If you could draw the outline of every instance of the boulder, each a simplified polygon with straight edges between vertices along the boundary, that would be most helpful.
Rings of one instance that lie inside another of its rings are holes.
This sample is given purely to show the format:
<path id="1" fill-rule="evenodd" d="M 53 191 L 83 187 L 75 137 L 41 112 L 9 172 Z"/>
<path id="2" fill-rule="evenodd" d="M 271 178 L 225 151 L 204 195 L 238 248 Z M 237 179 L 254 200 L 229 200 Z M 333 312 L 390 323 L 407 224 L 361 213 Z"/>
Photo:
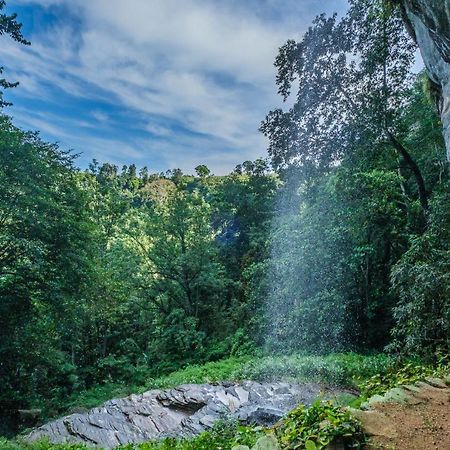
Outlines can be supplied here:
<path id="1" fill-rule="evenodd" d="M 350 409 L 351 413 L 361 422 L 364 429 L 364 431 L 367 436 L 380 436 L 388 438 L 392 438 L 397 436 L 397 431 L 394 426 L 391 419 L 382 413 L 378 411 L 374 410 L 365 411 L 354 409 Z"/>

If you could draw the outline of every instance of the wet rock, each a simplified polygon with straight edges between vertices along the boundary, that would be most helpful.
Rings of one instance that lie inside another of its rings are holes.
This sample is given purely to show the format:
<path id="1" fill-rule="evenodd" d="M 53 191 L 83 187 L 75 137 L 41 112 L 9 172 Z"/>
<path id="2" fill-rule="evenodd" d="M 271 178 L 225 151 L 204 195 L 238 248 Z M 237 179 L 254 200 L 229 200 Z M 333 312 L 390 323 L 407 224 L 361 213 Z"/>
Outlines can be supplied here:
<path id="1" fill-rule="evenodd" d="M 384 397 L 381 395 L 375 394 L 377 395 L 374 395 L 368 400 L 364 406 L 366 407 L 364 408 L 369 408 L 375 404 L 378 403 L 383 403 L 384 401 Z"/>
<path id="2" fill-rule="evenodd" d="M 406 403 L 408 403 L 409 399 L 409 395 L 408 395 L 407 391 L 406 391 L 400 387 L 396 387 L 396 388 L 391 389 L 385 393 L 384 398 L 384 402 Z"/>
<path id="3" fill-rule="evenodd" d="M 239 418 L 242 422 L 247 423 L 253 425 L 260 425 L 268 427 L 273 425 L 281 419 L 286 411 L 281 409 L 276 408 L 260 407 L 250 407 L 243 411 L 239 414 Z"/>
<path id="4" fill-rule="evenodd" d="M 218 419 L 227 418 L 235 418 L 244 423 L 251 423 L 261 425 L 272 425 L 284 414 L 300 403 L 309 404 L 320 394 L 321 388 L 317 384 L 259 383 L 247 381 L 241 384 L 223 383 L 214 385 L 208 384 L 185 384 L 174 389 L 152 390 L 140 395 L 131 395 L 125 398 L 111 400 L 98 407 L 83 413 L 76 413 L 48 423 L 29 433 L 28 440 L 33 441 L 45 437 L 53 443 L 81 443 L 98 446 L 109 449 L 125 443 L 137 443 L 172 436 L 189 437 L 211 428 Z"/>

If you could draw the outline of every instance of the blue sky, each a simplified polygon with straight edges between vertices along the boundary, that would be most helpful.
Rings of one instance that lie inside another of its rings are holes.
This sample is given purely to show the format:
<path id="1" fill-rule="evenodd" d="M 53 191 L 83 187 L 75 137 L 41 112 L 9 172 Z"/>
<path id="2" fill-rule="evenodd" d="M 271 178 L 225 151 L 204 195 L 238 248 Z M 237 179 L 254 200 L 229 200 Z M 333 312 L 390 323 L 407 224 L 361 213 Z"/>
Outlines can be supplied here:
<path id="1" fill-rule="evenodd" d="M 266 155 L 266 141 L 258 131 L 259 124 L 269 110 L 281 104 L 276 92 L 273 63 L 278 47 L 290 38 L 299 38 L 317 13 L 344 12 L 347 0 L 28 0 L 9 0 L 6 11 L 18 13 L 25 35 L 33 44 L 27 48 L 3 37 L 1 46 L 0 63 L 5 66 L 7 79 L 20 81 L 19 87 L 6 93 L 5 98 L 15 104 L 5 112 L 14 117 L 16 124 L 27 129 L 40 130 L 42 137 L 82 154 L 78 160 L 79 167 L 85 167 L 94 158 L 119 165 L 134 163 L 156 172 L 178 167 L 191 174 L 197 164 L 207 164 L 216 175 L 229 172 L 240 162 Z"/>

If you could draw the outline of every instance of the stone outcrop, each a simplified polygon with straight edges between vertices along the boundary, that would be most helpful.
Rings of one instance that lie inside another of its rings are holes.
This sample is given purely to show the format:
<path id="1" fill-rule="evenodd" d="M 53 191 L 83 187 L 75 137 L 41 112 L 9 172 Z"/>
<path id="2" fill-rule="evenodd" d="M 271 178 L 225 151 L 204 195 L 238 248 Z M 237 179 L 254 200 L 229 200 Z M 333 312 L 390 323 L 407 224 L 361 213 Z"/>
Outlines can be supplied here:
<path id="1" fill-rule="evenodd" d="M 448 160 L 450 161 L 450 0 L 400 0 L 405 12 L 405 20 L 408 27 L 419 47 L 430 78 L 434 84 L 438 92 L 439 102 L 438 106 L 441 116 L 443 127 L 444 136 L 446 143 Z"/>
<path id="2" fill-rule="evenodd" d="M 369 401 L 362 405 L 360 410 L 350 408 L 351 413 L 361 421 L 364 432 L 369 439 L 367 450 L 373 450 L 383 448 L 395 448 L 399 450 L 426 449 L 450 449 L 450 423 L 448 419 L 450 412 L 450 377 L 443 379 L 428 378 L 422 382 L 396 387 L 381 395 L 373 396 Z"/>
<path id="3" fill-rule="evenodd" d="M 300 403 L 310 404 L 320 393 L 320 386 L 315 384 L 261 383 L 248 381 L 241 384 L 223 383 L 215 385 L 205 384 L 198 385 L 190 384 L 180 386 L 174 389 L 148 391 L 140 395 L 134 395 L 124 398 L 111 400 L 98 407 L 84 413 L 73 414 L 48 423 L 34 430 L 26 439 L 33 441 L 46 437 L 53 443 L 81 443 L 100 446 L 104 448 L 112 448 L 124 443 L 136 443 L 171 436 L 192 436 L 210 428 L 218 419 L 228 417 L 237 419 L 244 423 L 250 423 L 268 426 L 274 424 L 287 412 Z"/>

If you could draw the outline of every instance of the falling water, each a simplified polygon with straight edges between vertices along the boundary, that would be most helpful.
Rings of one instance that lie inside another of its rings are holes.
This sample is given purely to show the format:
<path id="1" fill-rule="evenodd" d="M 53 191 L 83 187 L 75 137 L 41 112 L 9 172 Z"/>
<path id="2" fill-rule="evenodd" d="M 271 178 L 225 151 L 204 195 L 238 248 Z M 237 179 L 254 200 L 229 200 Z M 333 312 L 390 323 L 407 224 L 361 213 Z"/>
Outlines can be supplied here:
<path id="1" fill-rule="evenodd" d="M 322 353 L 345 349 L 347 345 L 345 316 L 346 312 L 342 293 L 336 285 L 336 272 L 344 269 L 334 265 L 333 254 L 340 249 L 341 241 L 331 249 L 326 228 L 322 224 L 333 214 L 326 201 L 320 199 L 312 206 L 301 198 L 305 184 L 293 170 L 280 191 L 276 204 L 276 212 L 271 231 L 271 259 L 267 277 L 267 297 L 265 342 L 267 351 L 285 354 L 293 351 L 309 353 Z"/>

